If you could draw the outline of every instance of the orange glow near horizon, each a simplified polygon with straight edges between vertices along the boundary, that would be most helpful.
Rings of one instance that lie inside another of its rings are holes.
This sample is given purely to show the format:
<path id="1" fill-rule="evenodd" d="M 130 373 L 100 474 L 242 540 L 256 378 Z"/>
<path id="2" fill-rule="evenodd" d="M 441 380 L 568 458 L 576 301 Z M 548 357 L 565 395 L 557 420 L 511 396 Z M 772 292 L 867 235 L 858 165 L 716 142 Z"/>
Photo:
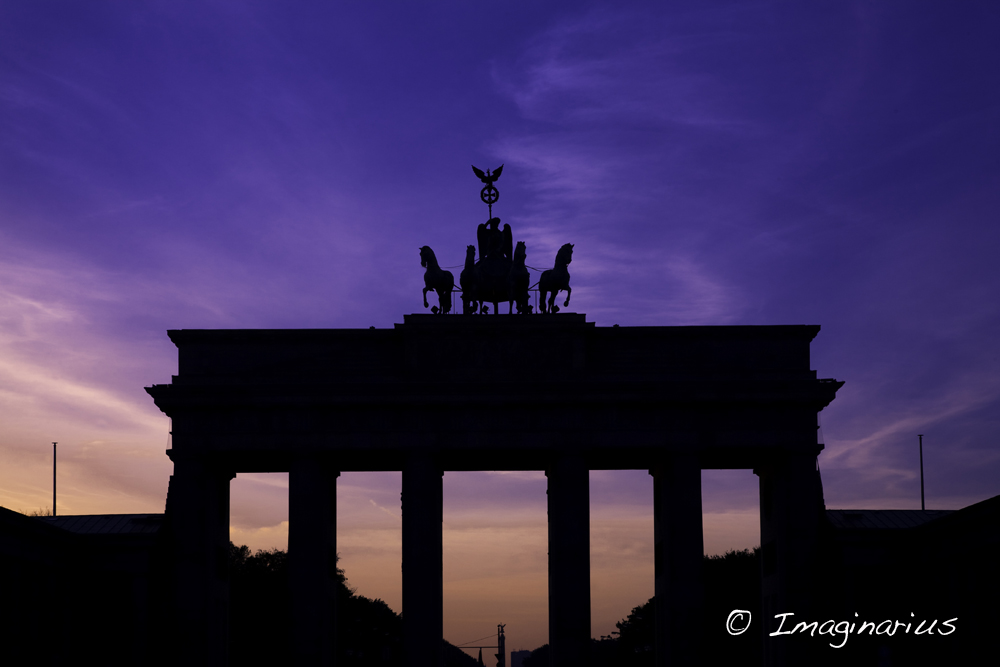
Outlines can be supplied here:
<path id="1" fill-rule="evenodd" d="M 508 650 L 534 649 L 548 641 L 546 479 L 541 471 L 526 472 L 447 472 L 444 477 L 444 636 L 454 644 L 467 642 L 495 631 L 496 623 L 505 623 Z M 652 479 L 646 471 L 591 471 L 591 566 L 592 636 L 609 635 L 634 607 L 642 604 L 653 595 L 653 546 Z M 360 595 L 384 600 L 394 611 L 402 611 L 400 473 L 343 473 L 338 481 L 338 548 L 349 585 Z M 720 471 L 703 471 L 703 522 L 706 554 L 752 547 L 760 543 L 755 476 L 746 470 Z M 254 549 L 287 548 L 287 474 L 254 474 L 238 476 L 231 485 L 231 536 L 234 542 Z M 623 496 L 621 488 L 633 489 Z"/>

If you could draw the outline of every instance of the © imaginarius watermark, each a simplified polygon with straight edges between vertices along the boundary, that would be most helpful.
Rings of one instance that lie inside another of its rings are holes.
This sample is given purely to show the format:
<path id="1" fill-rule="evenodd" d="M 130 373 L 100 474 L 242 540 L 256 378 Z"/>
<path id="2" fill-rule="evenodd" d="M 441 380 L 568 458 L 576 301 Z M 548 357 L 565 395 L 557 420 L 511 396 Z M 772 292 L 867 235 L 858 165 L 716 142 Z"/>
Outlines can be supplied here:
<path id="1" fill-rule="evenodd" d="M 774 619 L 780 619 L 777 631 L 769 633 L 770 637 L 807 633 L 811 636 L 826 635 L 832 637 L 843 636 L 840 644 L 828 643 L 833 648 L 843 648 L 851 634 L 863 635 L 866 631 L 869 636 L 893 636 L 903 627 L 903 634 L 909 634 L 913 625 L 916 621 L 915 614 L 910 612 L 911 620 L 906 622 L 888 619 L 880 622 L 868 621 L 842 621 L 828 620 L 824 622 L 799 622 L 789 629 L 785 629 L 786 621 L 795 613 L 788 612 L 774 615 Z M 917 635 L 932 635 L 936 629 L 938 635 L 945 636 L 955 633 L 957 617 L 942 622 L 938 626 L 938 620 L 932 620 L 926 628 L 927 620 L 921 620 L 912 634 Z M 726 628 L 730 635 L 740 635 L 750 627 L 752 616 L 750 611 L 736 609 L 731 612 L 726 622 Z M 860 616 L 855 612 L 855 620 Z"/>

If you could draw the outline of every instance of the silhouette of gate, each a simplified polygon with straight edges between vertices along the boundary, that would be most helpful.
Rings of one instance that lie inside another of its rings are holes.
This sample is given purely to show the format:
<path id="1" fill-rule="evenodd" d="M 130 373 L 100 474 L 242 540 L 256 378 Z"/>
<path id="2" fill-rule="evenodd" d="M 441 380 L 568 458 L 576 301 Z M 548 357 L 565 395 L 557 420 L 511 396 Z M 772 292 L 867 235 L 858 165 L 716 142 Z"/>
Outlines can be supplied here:
<path id="1" fill-rule="evenodd" d="M 442 630 L 442 474 L 451 470 L 542 469 L 548 477 L 549 567 L 549 636 L 554 665 L 586 665 L 590 642 L 589 471 L 595 469 L 648 469 L 654 478 L 655 569 L 657 665 L 696 663 L 702 539 L 700 471 L 706 468 L 752 468 L 760 479 L 763 608 L 765 619 L 786 610 L 810 618 L 821 494 L 817 466 L 817 413 L 832 401 L 842 382 L 818 379 L 810 367 L 809 346 L 819 326 L 597 327 L 578 313 L 545 316 L 407 316 L 392 329 L 272 330 L 174 330 L 168 334 L 179 350 L 179 371 L 170 384 L 147 387 L 157 406 L 172 419 L 172 474 L 167 503 L 174 566 L 173 607 L 179 656 L 189 664 L 226 665 L 227 655 L 229 481 L 239 472 L 289 471 L 289 561 L 295 659 L 302 664 L 332 664 L 335 641 L 336 478 L 341 471 L 402 470 L 404 645 L 407 665 L 439 665 Z M 766 641 L 767 664 L 807 664 L 796 643 Z"/>

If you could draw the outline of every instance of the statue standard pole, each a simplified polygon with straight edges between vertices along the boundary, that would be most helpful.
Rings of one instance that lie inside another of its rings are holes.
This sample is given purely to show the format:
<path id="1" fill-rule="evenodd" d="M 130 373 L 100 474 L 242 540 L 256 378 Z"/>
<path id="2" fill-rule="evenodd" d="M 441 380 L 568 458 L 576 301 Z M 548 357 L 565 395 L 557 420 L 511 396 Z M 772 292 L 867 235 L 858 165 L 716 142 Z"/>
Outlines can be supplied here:
<path id="1" fill-rule="evenodd" d="M 492 204 L 497 202 L 499 198 L 499 191 L 494 185 L 495 181 L 500 177 L 504 165 L 502 165 L 492 172 L 488 169 L 484 172 L 473 165 L 472 168 L 477 177 L 485 184 L 480 193 L 481 200 L 488 205 L 489 214 L 489 218 L 492 219 Z"/>

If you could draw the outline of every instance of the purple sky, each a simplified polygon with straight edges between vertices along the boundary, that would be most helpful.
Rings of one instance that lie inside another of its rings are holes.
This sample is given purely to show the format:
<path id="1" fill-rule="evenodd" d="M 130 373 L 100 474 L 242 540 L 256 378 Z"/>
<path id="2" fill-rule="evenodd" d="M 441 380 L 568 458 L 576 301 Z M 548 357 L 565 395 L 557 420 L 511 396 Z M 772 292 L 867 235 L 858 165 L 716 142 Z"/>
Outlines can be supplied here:
<path id="1" fill-rule="evenodd" d="M 175 328 L 388 327 L 422 308 L 418 247 L 430 244 L 444 265 L 460 264 L 486 213 L 470 166 L 505 166 L 496 213 L 527 243 L 529 266 L 549 267 L 560 244 L 574 242 L 572 308 L 600 325 L 821 324 L 812 357 L 818 375 L 847 381 L 821 419 L 827 448 L 820 459 L 829 507 L 919 508 L 917 433 L 924 433 L 928 508 L 958 508 L 1000 493 L 1000 275 L 995 258 L 1000 242 L 1000 8 L 992 3 L 662 3 L 427 3 L 172 3 L 11 2 L 0 5 L 0 505 L 26 511 L 51 505 L 51 441 L 60 441 L 60 513 L 162 511 L 168 473 L 166 420 L 141 389 L 176 373 L 176 351 L 164 331 Z M 541 616 L 522 617 L 515 649 L 544 642 L 544 479 L 539 473 L 446 475 L 447 638 L 457 642 L 488 633 L 501 609 L 541 608 Z M 651 482 L 645 473 L 593 473 L 595 636 L 651 595 Z M 398 606 L 398 475 L 356 475 L 341 477 L 341 549 L 351 583 Z M 743 472 L 705 474 L 706 551 L 754 545 L 755 477 Z M 233 484 L 233 538 L 257 546 L 282 545 L 287 528 L 283 476 L 241 476 Z M 489 543 L 509 546 L 491 567 L 510 576 L 496 582 L 462 566 L 488 561 Z M 473 610 L 487 588 L 495 593 L 481 620 Z"/>

